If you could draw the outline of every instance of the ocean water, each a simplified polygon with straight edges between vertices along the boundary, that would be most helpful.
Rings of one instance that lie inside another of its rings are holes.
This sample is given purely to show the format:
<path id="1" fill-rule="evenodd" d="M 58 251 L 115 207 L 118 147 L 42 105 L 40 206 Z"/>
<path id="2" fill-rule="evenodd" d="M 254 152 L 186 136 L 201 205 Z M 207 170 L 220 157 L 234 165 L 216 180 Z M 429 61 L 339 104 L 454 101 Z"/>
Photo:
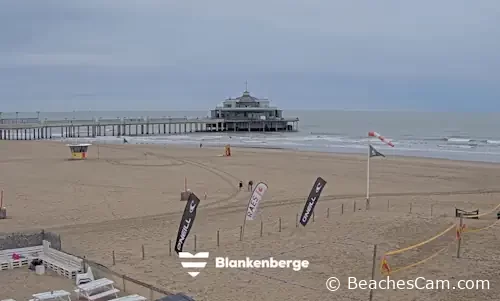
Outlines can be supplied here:
<path id="1" fill-rule="evenodd" d="M 289 117 L 300 117 L 299 132 L 295 133 L 196 133 L 185 135 L 177 135 L 138 137 L 127 137 L 128 143 L 143 144 L 159 144 L 168 145 L 177 144 L 197 146 L 201 143 L 208 146 L 222 146 L 226 144 L 248 147 L 281 148 L 327 152 L 356 153 L 366 153 L 369 142 L 386 156 L 396 155 L 493 162 L 500 162 L 500 113 L 461 113 L 362 111 L 294 111 L 284 110 L 284 116 Z M 136 111 L 96 112 L 40 112 L 40 119 L 90 119 L 94 117 L 110 118 L 125 117 L 161 117 L 165 116 L 178 117 L 203 117 L 208 115 L 208 111 L 171 112 L 167 111 L 143 112 Z M 106 136 L 93 139 L 79 138 L 80 142 L 122 143 L 123 139 Z M 367 137 L 368 131 L 376 131 L 396 144 L 394 148 L 385 145 L 377 139 Z M 36 117 L 37 113 L 18 113 L 18 118 Z M 3 113 L 2 118 L 16 118 L 16 113 Z"/>

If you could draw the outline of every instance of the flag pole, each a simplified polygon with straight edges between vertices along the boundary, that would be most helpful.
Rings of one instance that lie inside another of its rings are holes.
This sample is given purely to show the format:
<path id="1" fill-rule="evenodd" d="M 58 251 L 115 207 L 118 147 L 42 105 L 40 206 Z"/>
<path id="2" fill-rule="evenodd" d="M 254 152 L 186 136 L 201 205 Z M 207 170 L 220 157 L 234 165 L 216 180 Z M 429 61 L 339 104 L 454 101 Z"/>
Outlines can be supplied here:
<path id="1" fill-rule="evenodd" d="M 244 218 L 241 231 L 241 235 L 240 240 L 243 241 L 244 232 L 246 223 L 247 216 L 248 206 L 247 209 L 246 209 Z"/>
<path id="2" fill-rule="evenodd" d="M 371 156 L 370 149 L 370 145 L 368 145 L 368 149 L 367 166 L 367 182 L 366 195 L 366 199 L 367 207 L 369 207 L 369 202 L 370 202 L 369 198 L 370 180 L 370 154 Z"/>
<path id="3" fill-rule="evenodd" d="M 240 235 L 241 236 L 240 238 L 242 242 L 243 240 L 244 232 L 246 224 L 248 209 L 249 204 L 250 206 L 251 199 L 253 195 L 253 191 L 257 188 L 255 186 L 253 190 L 252 189 L 252 194 L 250 198 L 246 208 L 245 211 L 244 218 Z"/>

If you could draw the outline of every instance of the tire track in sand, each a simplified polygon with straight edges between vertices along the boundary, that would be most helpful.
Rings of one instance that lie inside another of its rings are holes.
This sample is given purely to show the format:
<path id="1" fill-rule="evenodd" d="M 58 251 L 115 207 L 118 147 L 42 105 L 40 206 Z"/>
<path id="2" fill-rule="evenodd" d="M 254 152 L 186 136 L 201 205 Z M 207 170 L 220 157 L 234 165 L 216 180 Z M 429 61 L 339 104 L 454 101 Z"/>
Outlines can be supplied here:
<path id="1" fill-rule="evenodd" d="M 205 170 L 211 173 L 220 178 L 223 182 L 227 183 L 232 190 L 232 193 L 225 197 L 217 201 L 204 204 L 202 202 L 201 208 L 211 207 L 233 200 L 239 194 L 240 190 L 235 186 L 239 182 L 239 178 L 232 174 L 225 171 L 212 166 L 207 165 L 202 163 L 190 160 L 181 159 L 176 157 L 157 153 L 152 151 L 148 148 L 147 155 L 154 157 L 158 159 L 168 159 L 179 162 L 183 164 L 191 165 Z M 130 149 L 109 145 L 104 145 L 105 148 L 144 154 L 143 150 L 142 148 Z M 113 162 L 110 164 L 120 165 L 124 165 L 128 166 L 128 164 L 121 164 L 121 162 L 114 160 L 110 160 Z"/>
<path id="2" fill-rule="evenodd" d="M 167 158 L 195 166 L 206 170 L 217 176 L 233 188 L 233 192 L 225 198 L 215 202 L 204 204 L 199 208 L 205 208 L 205 212 L 209 217 L 221 214 L 227 214 L 238 213 L 246 208 L 248 204 L 228 204 L 222 207 L 212 207 L 215 205 L 219 205 L 236 197 L 239 191 L 234 184 L 233 186 L 232 180 L 240 181 L 234 175 L 219 169 L 195 161 L 179 159 L 172 156 L 151 153 L 151 155 L 160 158 Z M 148 222 L 168 219 L 172 217 L 179 218 L 183 210 L 176 212 L 169 212 L 150 215 L 98 222 L 68 225 L 64 227 L 58 226 L 47 229 L 53 229 L 70 230 L 76 228 L 81 230 L 88 227 L 88 231 L 101 231 L 103 227 L 116 226 L 123 226 L 130 223 L 143 222 Z M 488 194 L 493 194 L 500 193 L 500 189 L 477 189 L 475 190 L 447 191 L 413 192 L 398 192 L 376 193 L 370 194 L 374 197 L 418 196 L 462 195 Z M 307 195 L 295 198 L 277 199 L 266 200 L 261 206 L 263 208 L 271 208 L 275 207 L 288 206 L 305 202 Z M 343 195 L 327 195 L 320 197 L 323 201 L 356 199 L 365 197 L 365 194 L 345 194 Z M 136 153 L 138 149 L 131 150 L 118 147 L 104 146 L 112 149 L 130 151 Z"/>

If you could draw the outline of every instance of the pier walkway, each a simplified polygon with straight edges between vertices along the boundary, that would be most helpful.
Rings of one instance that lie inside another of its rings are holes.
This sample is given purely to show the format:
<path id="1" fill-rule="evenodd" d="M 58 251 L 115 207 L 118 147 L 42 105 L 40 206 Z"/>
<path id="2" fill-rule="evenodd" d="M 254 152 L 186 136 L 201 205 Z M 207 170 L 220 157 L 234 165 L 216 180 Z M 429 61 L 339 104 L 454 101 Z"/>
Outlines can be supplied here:
<path id="1" fill-rule="evenodd" d="M 292 118 L 288 119 L 282 118 L 275 121 L 275 127 L 273 127 L 273 120 L 236 120 L 201 118 L 192 119 L 184 118 L 128 118 L 106 119 L 74 120 L 41 120 L 30 118 L 28 121 L 24 120 L 4 122 L 0 118 L 0 140 L 35 140 L 59 138 L 72 138 L 83 137 L 94 138 L 100 136 L 140 136 L 178 134 L 182 134 L 198 132 L 225 132 L 230 128 L 235 131 L 255 130 L 255 124 L 262 124 L 261 131 L 274 131 L 278 129 L 278 123 L 286 122 L 291 124 L 287 127 L 287 131 L 298 131 L 298 118 Z"/>

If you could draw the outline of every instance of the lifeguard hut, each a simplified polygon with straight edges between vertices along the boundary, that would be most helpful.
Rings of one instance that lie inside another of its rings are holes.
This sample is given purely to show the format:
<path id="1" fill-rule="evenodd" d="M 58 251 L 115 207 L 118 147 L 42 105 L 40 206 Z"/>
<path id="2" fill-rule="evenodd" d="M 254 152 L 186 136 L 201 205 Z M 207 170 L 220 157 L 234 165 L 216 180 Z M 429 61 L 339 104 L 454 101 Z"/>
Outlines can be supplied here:
<path id="1" fill-rule="evenodd" d="M 68 144 L 67 146 L 69 147 L 72 155 L 71 159 L 75 160 L 79 160 L 86 159 L 87 157 L 88 147 L 92 145 L 90 144 Z"/>
<path id="2" fill-rule="evenodd" d="M 231 148 L 229 144 L 225 146 L 225 149 L 224 156 L 229 157 L 231 156 Z"/>

